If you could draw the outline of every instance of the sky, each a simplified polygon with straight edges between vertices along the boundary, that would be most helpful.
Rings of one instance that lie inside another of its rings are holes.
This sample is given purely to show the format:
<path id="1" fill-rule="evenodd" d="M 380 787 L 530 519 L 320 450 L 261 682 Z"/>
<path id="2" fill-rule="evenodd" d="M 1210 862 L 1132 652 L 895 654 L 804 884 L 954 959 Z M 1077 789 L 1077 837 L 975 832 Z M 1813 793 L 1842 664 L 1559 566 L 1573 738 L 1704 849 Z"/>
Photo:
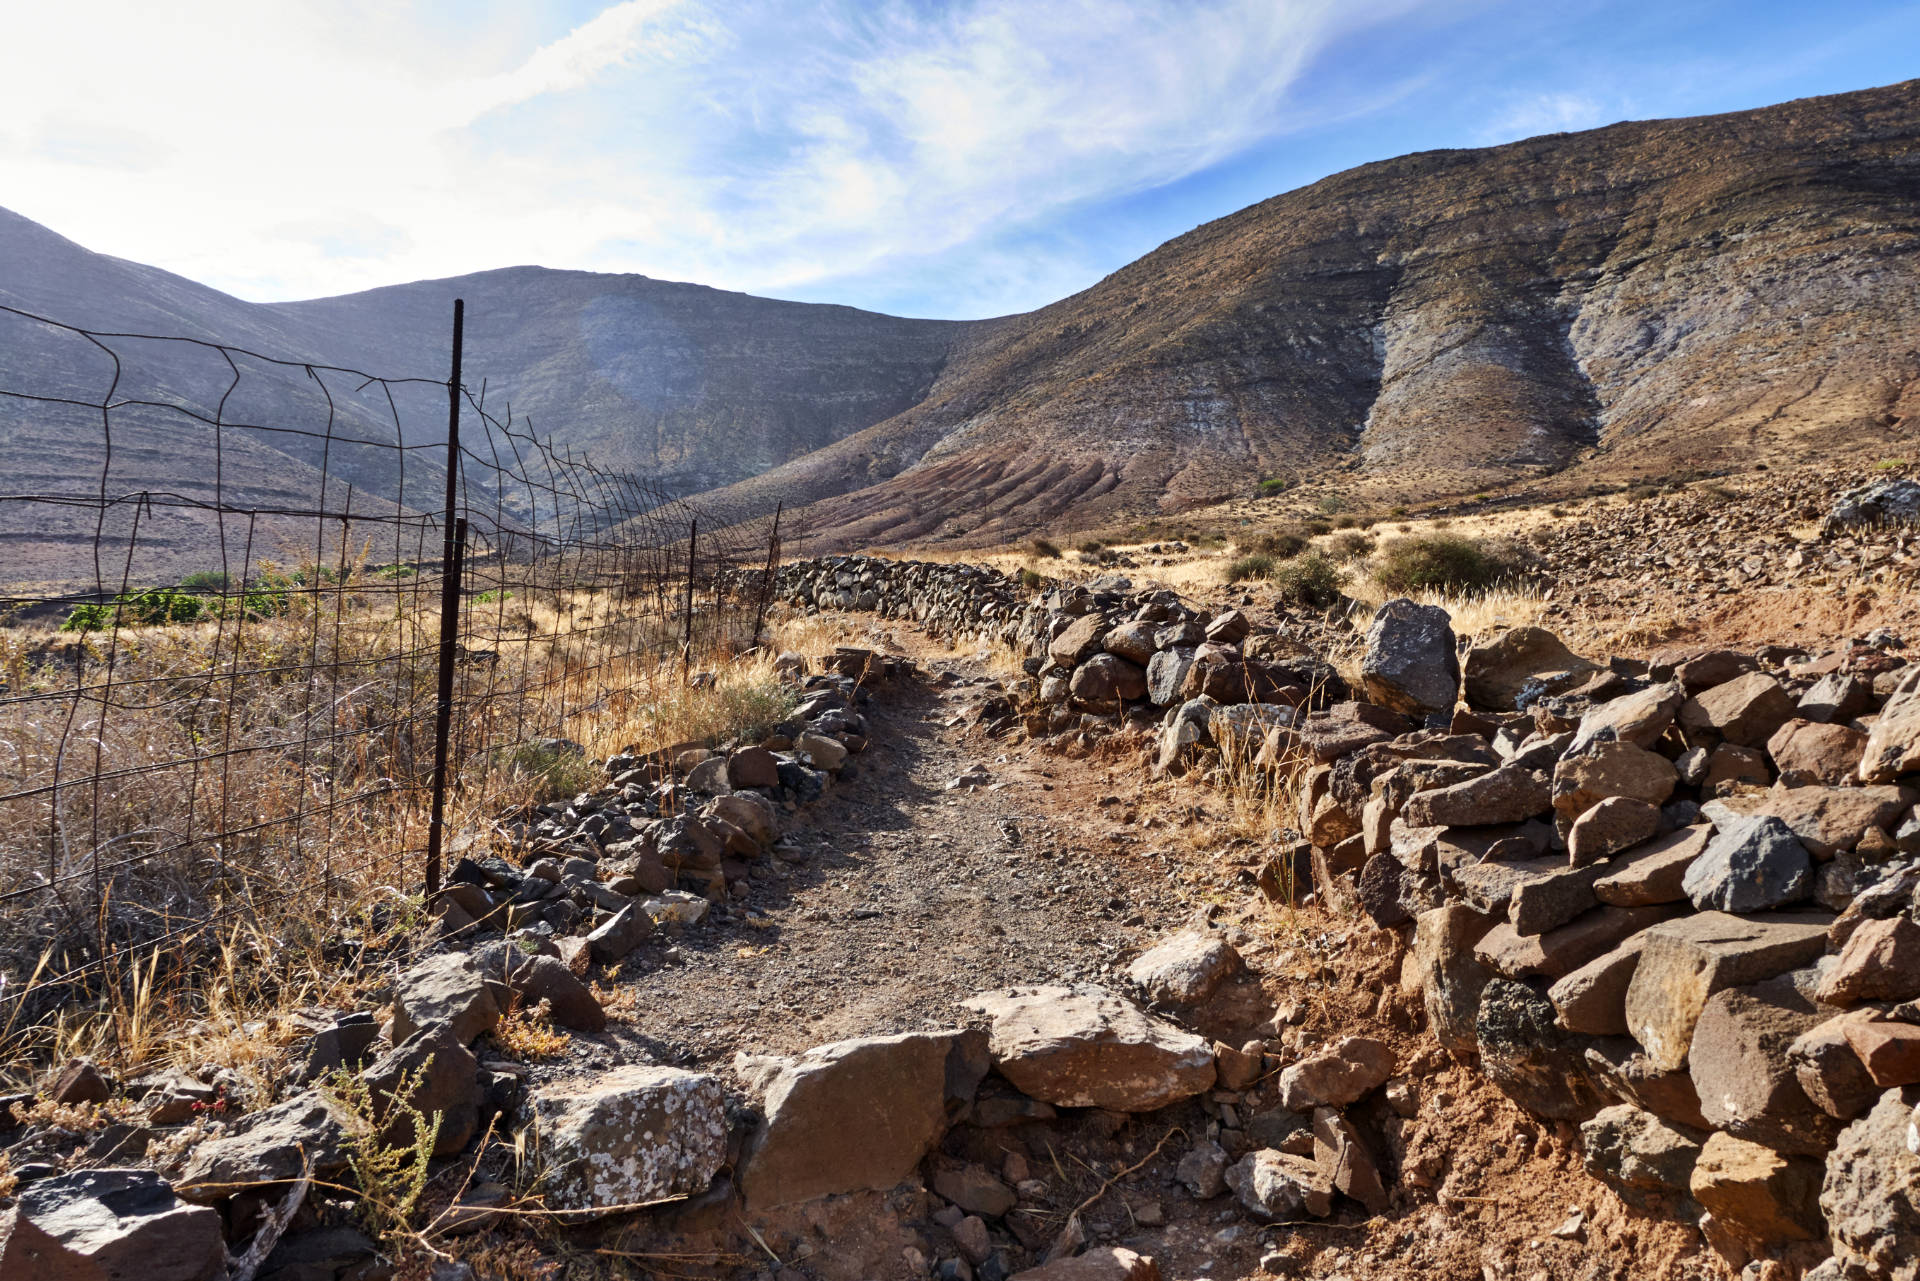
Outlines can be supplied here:
<path id="1" fill-rule="evenodd" d="M 1910 1 L 1288 0 L 555 0 L 65 0 L 0 8 L 0 204 L 98 251 L 162 267 L 253 301 L 284 301 L 519 264 L 643 275 L 915 316 L 973 318 L 1028 310 L 1071 294 L 1193 226 L 1355 165 L 1423 149 L 1477 146 L 1634 119 L 1735 110 L 1920 77 L 1920 5 Z"/>

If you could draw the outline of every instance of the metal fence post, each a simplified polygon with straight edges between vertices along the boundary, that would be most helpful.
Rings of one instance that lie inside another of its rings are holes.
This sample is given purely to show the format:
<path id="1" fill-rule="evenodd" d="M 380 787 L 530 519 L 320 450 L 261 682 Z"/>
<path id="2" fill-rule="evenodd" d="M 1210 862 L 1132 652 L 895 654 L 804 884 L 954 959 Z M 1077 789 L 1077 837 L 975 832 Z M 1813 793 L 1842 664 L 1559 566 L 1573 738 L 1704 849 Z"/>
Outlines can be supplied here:
<path id="1" fill-rule="evenodd" d="M 697 536 L 697 518 L 692 518 L 689 527 L 689 545 L 684 613 L 683 656 L 683 676 L 690 674 L 693 637 L 693 621 Z"/>
<path id="2" fill-rule="evenodd" d="M 456 518 L 460 456 L 459 431 L 464 319 L 464 300 L 454 300 L 451 373 L 448 385 L 448 421 L 442 586 L 434 756 L 425 884 L 430 895 L 440 889 L 455 661 L 458 639 L 461 561 L 464 551 L 466 520 Z"/>
<path id="3" fill-rule="evenodd" d="M 761 633 L 767 608 L 773 591 L 773 582 L 777 567 L 780 545 L 779 528 L 784 505 L 783 501 L 777 503 L 768 545 L 768 558 L 760 589 L 757 595 L 755 616 L 749 647 L 757 649 L 761 642 Z"/>

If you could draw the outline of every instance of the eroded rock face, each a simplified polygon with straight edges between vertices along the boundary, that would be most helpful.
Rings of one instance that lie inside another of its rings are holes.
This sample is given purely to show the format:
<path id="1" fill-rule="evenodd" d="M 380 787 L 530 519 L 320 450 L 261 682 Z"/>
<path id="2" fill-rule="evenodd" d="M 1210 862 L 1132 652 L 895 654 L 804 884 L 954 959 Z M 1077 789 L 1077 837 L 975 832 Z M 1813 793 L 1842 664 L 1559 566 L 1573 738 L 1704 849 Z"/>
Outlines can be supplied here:
<path id="1" fill-rule="evenodd" d="M 938 1141 L 946 1126 L 945 1089 L 948 1059 L 959 1032 L 941 1032 L 855 1039 L 812 1048 L 778 1073 L 767 1088 L 762 1121 L 740 1177 L 749 1206 L 757 1210 L 822 1196 L 865 1189 L 888 1190 L 907 1177 Z"/>
<path id="2" fill-rule="evenodd" d="M 0 1262 L 9 1281 L 65 1281 L 65 1277 L 96 1277 L 104 1281 L 138 1278 L 142 1281 L 215 1281 L 226 1276 L 226 1252 L 221 1215 L 214 1209 L 181 1201 L 155 1171 L 134 1169 L 93 1169 L 58 1175 L 28 1184 L 18 1194 L 18 1217 L 59 1247 L 42 1258 L 27 1255 L 34 1244 L 30 1232 L 9 1233 L 0 1220 Z"/>
<path id="3" fill-rule="evenodd" d="M 1404 597 L 1386 602 L 1376 614 L 1368 632 L 1362 666 L 1362 683 L 1371 701 L 1422 721 L 1429 717 L 1449 713 L 1457 700 L 1460 686 L 1460 668 L 1449 614 L 1439 606 L 1422 606 Z"/>
<path id="4" fill-rule="evenodd" d="M 1127 1112 L 1150 1111 L 1210 1088 L 1216 1079 L 1210 1042 L 1145 1013 L 1129 1001 L 1094 985 L 1074 985 L 1008 989 L 971 998 L 964 1005 L 991 1018 L 990 1049 L 994 1065 L 1014 1086 L 1035 1099 L 1058 1106 L 1107 1108 Z"/>
<path id="5" fill-rule="evenodd" d="M 549 1202 L 558 1209 L 600 1210 L 704 1192 L 726 1158 L 726 1123 L 721 1083 L 711 1076 L 664 1067 L 635 1066 L 616 1069 L 587 1080 L 545 1088 L 530 1095 L 527 1106 L 545 1164 Z"/>
<path id="6" fill-rule="evenodd" d="M 1584 1056 L 1557 1027 L 1554 1005 L 1526 985 L 1498 977 L 1487 984 L 1482 994 L 1476 1025 L 1482 1073 L 1523 1108 L 1537 1116 L 1578 1121 L 1597 1109 L 1601 1101 L 1585 1070 Z"/>
<path id="7" fill-rule="evenodd" d="M 1912 1244 L 1920 1238 L 1920 1155 L 1916 1155 L 1916 1107 L 1920 1107 L 1920 1086 L 1886 1091 L 1868 1114 L 1843 1130 L 1827 1161 L 1818 1201 L 1843 1275 L 1851 1281 L 1913 1281 L 1920 1276 L 1920 1255 Z"/>

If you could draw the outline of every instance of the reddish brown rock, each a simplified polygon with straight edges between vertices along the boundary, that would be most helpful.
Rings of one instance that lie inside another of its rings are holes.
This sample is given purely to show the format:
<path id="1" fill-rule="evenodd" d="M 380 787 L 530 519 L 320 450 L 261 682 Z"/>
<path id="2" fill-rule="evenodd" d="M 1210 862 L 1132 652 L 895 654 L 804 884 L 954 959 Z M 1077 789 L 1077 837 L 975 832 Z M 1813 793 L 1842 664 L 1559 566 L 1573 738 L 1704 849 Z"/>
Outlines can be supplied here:
<path id="1" fill-rule="evenodd" d="M 1866 742 L 1866 736 L 1848 725 L 1795 719 L 1785 723 L 1768 741 L 1767 750 L 1780 774 L 1783 784 L 1796 785 L 1808 782 L 1839 784 L 1850 781 L 1856 776 Z"/>
<path id="2" fill-rule="evenodd" d="M 1902 812 L 1914 802 L 1911 792 L 1895 786 L 1805 786 L 1773 791 L 1755 813 L 1773 815 L 1785 823 L 1817 859 L 1829 859 L 1841 851 L 1853 849 L 1864 831 L 1873 826 L 1891 829 Z"/>
<path id="3" fill-rule="evenodd" d="M 1704 912 L 1652 927 L 1644 941 L 1641 959 L 1627 992 L 1626 1011 L 1630 1031 L 1657 1068 L 1674 1071 L 1685 1065 L 1694 1030 L 1708 999 L 1720 990 L 1755 983 L 1810 963 L 1823 953 L 1828 916 L 1814 913 L 1776 913 L 1764 918 L 1746 918 L 1718 912 Z"/>
<path id="4" fill-rule="evenodd" d="M 1555 767 L 1552 782 L 1552 807 L 1569 824 L 1608 797 L 1625 796 L 1659 806 L 1670 797 L 1677 780 L 1673 765 L 1663 756 L 1630 743 L 1601 741 L 1590 744 L 1582 753 L 1565 755 Z"/>
<path id="5" fill-rule="evenodd" d="M 1683 882 L 1688 868 L 1705 850 L 1713 834 L 1711 825 L 1699 824 L 1680 829 L 1634 848 L 1612 862 L 1594 884 L 1595 895 L 1601 902 L 1618 906 L 1637 906 L 1681 901 L 1686 898 Z"/>
<path id="6" fill-rule="evenodd" d="M 1387 1208 L 1388 1198 L 1376 1161 L 1354 1127 L 1340 1112 L 1328 1107 L 1319 1107 L 1313 1113 L 1314 1163 L 1321 1173 L 1340 1192 L 1360 1202 L 1377 1214 Z"/>
<path id="7" fill-rule="evenodd" d="M 1286 1068 L 1279 1077 L 1280 1104 L 1290 1111 L 1305 1112 L 1318 1106 L 1345 1107 L 1375 1090 L 1392 1075 L 1396 1062 L 1395 1054 L 1385 1043 L 1366 1037 L 1347 1037 L 1330 1047 Z"/>
<path id="8" fill-rule="evenodd" d="M 1866 783 L 1883 783 L 1920 768 L 1920 665 L 1909 668 L 1899 680 L 1870 729 L 1859 770 L 1859 777 Z"/>
<path id="9" fill-rule="evenodd" d="M 1682 705 L 1677 716 L 1683 728 L 1696 735 L 1710 734 L 1741 747 L 1764 747 L 1770 737 L 1794 714 L 1794 700 L 1776 679 L 1761 672 L 1751 672 L 1699 693 Z"/>
<path id="10" fill-rule="evenodd" d="M 1920 924 L 1903 914 L 1883 920 L 1867 920 L 1856 928 L 1818 988 L 1820 1001 L 1844 1007 L 1865 1000 L 1905 1001 L 1920 996 Z"/>
<path id="11" fill-rule="evenodd" d="M 1703 1145 L 1690 1178 L 1690 1191 L 1695 1200 L 1746 1243 L 1763 1253 L 1768 1247 L 1796 1241 L 1818 1239 L 1824 1232 L 1818 1205 L 1822 1168 L 1811 1160 L 1790 1158 L 1772 1149 L 1717 1131 Z"/>
<path id="12" fill-rule="evenodd" d="M 1904 1023 L 1876 1021 L 1860 1021 L 1847 1024 L 1844 1030 L 1847 1039 L 1875 1084 L 1884 1088 L 1920 1083 L 1920 1026 Z"/>
<path id="13" fill-rule="evenodd" d="M 1483 964 L 1512 979 L 1538 975 L 1556 978 L 1569 974 L 1617 945 L 1632 934 L 1672 917 L 1678 909 L 1666 905 L 1636 908 L 1601 907 L 1564 926 L 1539 935 L 1522 936 L 1508 922 L 1494 927 L 1476 946 L 1475 955 Z"/>
<path id="14" fill-rule="evenodd" d="M 1625 1009 L 1626 993 L 1639 962 L 1645 936 L 1643 932 L 1632 936 L 1619 945 L 1556 981 L 1547 993 L 1559 1014 L 1559 1022 L 1570 1031 L 1593 1036 L 1625 1036 L 1628 1030 Z"/>
<path id="15" fill-rule="evenodd" d="M 1878 1011 L 1860 1010 L 1833 1017 L 1802 1033 L 1788 1048 L 1787 1057 L 1807 1098 L 1828 1115 L 1844 1122 L 1865 1111 L 1881 1094 L 1847 1038 L 1846 1029 L 1853 1022 L 1872 1021 L 1878 1017 Z"/>
<path id="16" fill-rule="evenodd" d="M 1570 865 L 1582 867 L 1607 861 L 1615 854 L 1638 845 L 1654 836 L 1660 826 L 1661 816 L 1658 806 L 1628 796 L 1614 796 L 1601 801 L 1576 819 L 1567 838 Z"/>
<path id="17" fill-rule="evenodd" d="M 1822 1156 L 1838 1134 L 1839 1122 L 1813 1106 L 1802 1087 L 1788 1049 L 1800 1036 L 1820 1024 L 1832 1012 L 1816 1005 L 1797 988 L 1790 974 L 1757 984 L 1723 991 L 1710 997 L 1696 1025 L 1689 1052 L 1688 1067 L 1706 1119 L 1714 1127 L 1791 1155 Z"/>

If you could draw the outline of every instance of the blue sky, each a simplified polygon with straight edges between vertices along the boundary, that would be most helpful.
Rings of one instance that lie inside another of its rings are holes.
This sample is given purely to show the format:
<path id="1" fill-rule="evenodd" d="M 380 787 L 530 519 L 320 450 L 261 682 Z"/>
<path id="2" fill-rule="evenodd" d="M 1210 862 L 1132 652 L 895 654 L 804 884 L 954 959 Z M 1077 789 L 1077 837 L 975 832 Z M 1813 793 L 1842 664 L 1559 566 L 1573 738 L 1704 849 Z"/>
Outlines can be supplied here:
<path id="1" fill-rule="evenodd" d="M 1354 165 L 1426 148 L 1476 146 L 1621 120 L 1734 110 L 1920 76 L 1920 4 L 1539 0 L 869 0 L 627 0 L 603 2 L 304 0 L 71 0 L 0 15 L 0 203 L 96 249 L 155 264 L 256 301 L 308 297 L 514 264 L 642 273 L 780 297 L 844 303 L 915 316 L 978 317 L 1028 309 L 1070 294 L 1192 226 Z"/>

